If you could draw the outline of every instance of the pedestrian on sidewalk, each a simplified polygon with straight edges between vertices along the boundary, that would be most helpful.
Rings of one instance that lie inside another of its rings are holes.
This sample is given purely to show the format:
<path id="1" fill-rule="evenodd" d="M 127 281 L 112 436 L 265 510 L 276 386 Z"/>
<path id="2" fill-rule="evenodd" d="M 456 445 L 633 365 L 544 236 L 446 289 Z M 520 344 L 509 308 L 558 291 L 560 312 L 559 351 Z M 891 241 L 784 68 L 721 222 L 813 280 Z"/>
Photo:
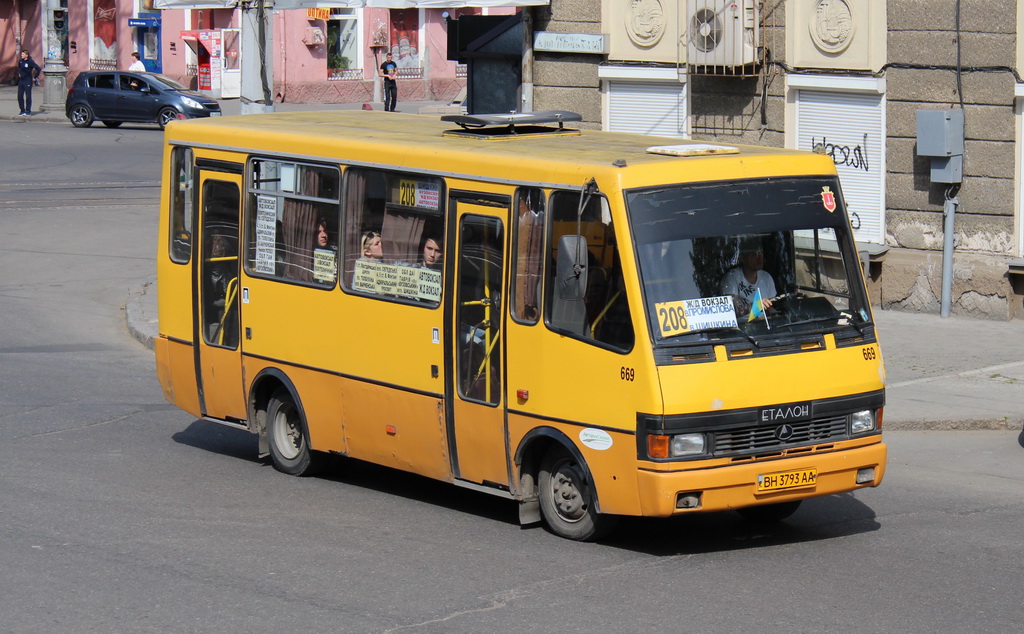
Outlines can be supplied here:
<path id="1" fill-rule="evenodd" d="M 141 60 L 139 52 L 132 52 L 131 55 L 133 60 L 128 69 L 129 71 L 136 72 L 145 72 L 146 68 L 144 64 Z"/>
<path id="2" fill-rule="evenodd" d="M 383 77 L 384 99 L 384 110 L 394 112 L 396 108 L 397 98 L 397 65 L 393 60 L 393 56 L 391 52 L 387 52 L 385 61 L 380 65 L 380 76 Z"/>
<path id="3" fill-rule="evenodd" d="M 27 117 L 31 115 L 32 97 L 32 89 L 33 85 L 38 85 L 38 78 L 43 69 L 32 59 L 27 49 L 22 49 L 20 56 L 21 58 L 18 64 L 19 79 L 18 84 L 18 102 L 20 110 L 19 116 Z"/>

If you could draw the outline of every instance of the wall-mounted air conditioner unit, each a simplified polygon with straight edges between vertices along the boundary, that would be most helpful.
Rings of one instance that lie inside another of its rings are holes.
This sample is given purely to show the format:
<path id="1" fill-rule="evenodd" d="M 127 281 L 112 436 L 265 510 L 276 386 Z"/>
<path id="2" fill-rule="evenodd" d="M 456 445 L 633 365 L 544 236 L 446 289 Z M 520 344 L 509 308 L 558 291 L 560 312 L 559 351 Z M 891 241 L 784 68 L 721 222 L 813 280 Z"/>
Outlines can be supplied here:
<path id="1" fill-rule="evenodd" d="M 318 27 L 306 27 L 303 37 L 303 43 L 308 46 L 314 46 L 323 44 L 326 41 L 326 37 L 323 29 Z"/>
<path id="2" fill-rule="evenodd" d="M 699 67 L 735 67 L 751 65 L 758 61 L 759 33 L 759 0 L 687 0 L 686 29 L 688 65 Z"/>

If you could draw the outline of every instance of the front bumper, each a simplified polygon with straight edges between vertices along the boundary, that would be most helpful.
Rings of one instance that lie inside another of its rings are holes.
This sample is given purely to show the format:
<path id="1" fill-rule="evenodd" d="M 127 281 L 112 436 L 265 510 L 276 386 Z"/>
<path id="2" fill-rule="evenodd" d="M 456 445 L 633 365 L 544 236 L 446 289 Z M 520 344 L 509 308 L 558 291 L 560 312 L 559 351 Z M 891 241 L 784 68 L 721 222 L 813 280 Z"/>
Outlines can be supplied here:
<path id="1" fill-rule="evenodd" d="M 884 475 L 888 447 L 883 442 L 869 445 L 782 459 L 748 462 L 706 469 L 694 469 L 671 472 L 642 470 L 637 474 L 642 516 L 661 517 L 690 512 L 716 511 L 830 495 L 880 485 Z M 759 475 L 816 468 L 817 478 L 814 486 L 759 493 L 756 489 Z M 699 493 L 700 505 L 692 508 L 678 508 L 677 503 L 681 495 Z M 874 467 L 874 478 L 870 481 L 857 484 L 857 470 Z"/>

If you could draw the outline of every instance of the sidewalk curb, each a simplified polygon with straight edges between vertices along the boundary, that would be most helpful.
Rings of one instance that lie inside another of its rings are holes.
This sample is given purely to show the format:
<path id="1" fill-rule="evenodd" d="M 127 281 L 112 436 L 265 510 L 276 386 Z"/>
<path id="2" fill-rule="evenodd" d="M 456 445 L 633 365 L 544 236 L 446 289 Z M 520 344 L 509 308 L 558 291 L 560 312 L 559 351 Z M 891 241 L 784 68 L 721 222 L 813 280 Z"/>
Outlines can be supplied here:
<path id="1" fill-rule="evenodd" d="M 22 117 L 16 114 L 10 115 L 0 115 L 0 119 L 17 122 L 31 122 L 54 123 L 65 123 L 70 125 L 70 121 L 63 112 L 58 113 L 42 112 L 37 111 L 28 117 Z"/>
<path id="2" fill-rule="evenodd" d="M 885 422 L 883 413 L 883 422 L 882 427 L 883 433 L 887 431 L 1016 431 L 1024 431 L 1024 418 L 1014 419 L 982 419 L 976 420 L 896 421 L 891 423 Z"/>
<path id="3" fill-rule="evenodd" d="M 150 350 L 154 350 L 154 340 L 158 330 L 158 319 L 147 317 L 146 312 L 142 306 L 142 301 L 146 294 L 149 287 L 155 284 L 155 280 L 148 280 L 129 289 L 129 294 L 124 307 L 125 318 L 127 327 L 132 336 Z"/>

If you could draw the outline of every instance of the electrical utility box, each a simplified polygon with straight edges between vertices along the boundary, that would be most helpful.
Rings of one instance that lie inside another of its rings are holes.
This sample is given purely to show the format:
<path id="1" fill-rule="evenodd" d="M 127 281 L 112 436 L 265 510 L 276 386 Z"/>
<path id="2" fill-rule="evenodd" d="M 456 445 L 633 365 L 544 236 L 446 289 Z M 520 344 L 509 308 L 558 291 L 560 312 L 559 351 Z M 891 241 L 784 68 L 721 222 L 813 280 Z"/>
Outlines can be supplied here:
<path id="1" fill-rule="evenodd" d="M 931 157 L 931 181 L 935 183 L 962 183 L 963 171 L 964 137 L 964 118 L 963 111 L 959 109 L 945 110 L 917 110 L 916 115 L 917 155 Z"/>

